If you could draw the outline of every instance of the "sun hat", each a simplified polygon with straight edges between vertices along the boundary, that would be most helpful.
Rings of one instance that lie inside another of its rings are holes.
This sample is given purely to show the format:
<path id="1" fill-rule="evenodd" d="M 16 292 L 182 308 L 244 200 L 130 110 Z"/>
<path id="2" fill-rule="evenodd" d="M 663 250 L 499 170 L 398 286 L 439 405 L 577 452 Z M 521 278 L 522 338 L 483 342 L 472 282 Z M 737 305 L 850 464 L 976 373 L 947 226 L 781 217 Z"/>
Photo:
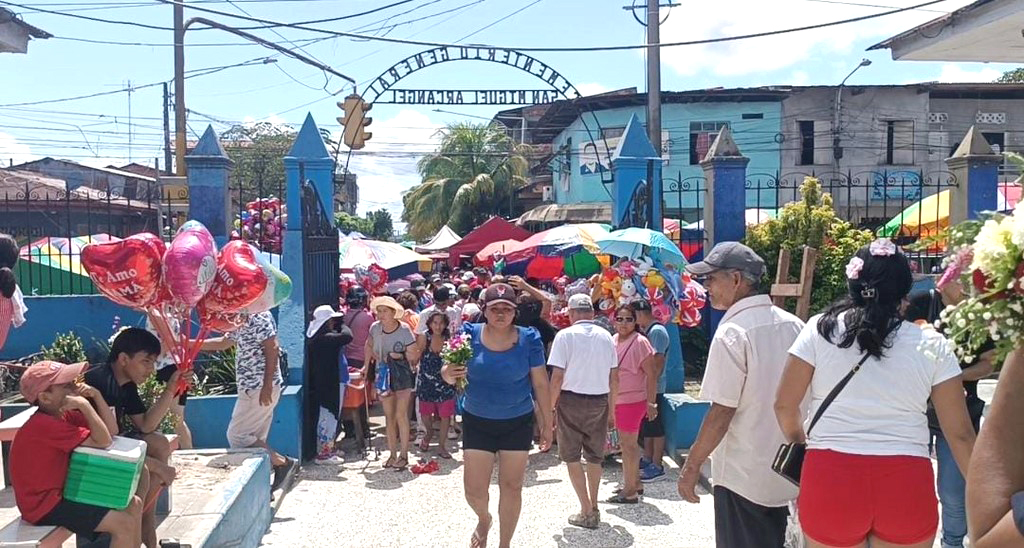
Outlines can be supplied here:
<path id="1" fill-rule="evenodd" d="M 339 318 L 344 317 L 343 313 L 335 311 L 330 305 L 320 305 L 313 311 L 313 318 L 307 329 L 307 338 L 311 338 L 318 332 L 320 328 L 332 318 Z"/>
<path id="2" fill-rule="evenodd" d="M 396 319 L 402 317 L 406 311 L 393 297 L 387 296 L 380 296 L 373 299 L 370 304 L 370 310 L 375 312 L 377 308 L 383 306 L 393 309 L 396 315 Z"/>
<path id="3" fill-rule="evenodd" d="M 36 363 L 27 368 L 20 379 L 20 392 L 27 402 L 34 404 L 40 394 L 52 386 L 74 382 L 84 373 L 87 363 L 64 364 L 59 362 L 45 360 Z"/>
<path id="4" fill-rule="evenodd" d="M 485 306 L 498 303 L 504 303 L 516 308 L 516 292 L 510 285 L 502 283 L 498 283 L 490 286 L 483 292 L 481 299 Z"/>

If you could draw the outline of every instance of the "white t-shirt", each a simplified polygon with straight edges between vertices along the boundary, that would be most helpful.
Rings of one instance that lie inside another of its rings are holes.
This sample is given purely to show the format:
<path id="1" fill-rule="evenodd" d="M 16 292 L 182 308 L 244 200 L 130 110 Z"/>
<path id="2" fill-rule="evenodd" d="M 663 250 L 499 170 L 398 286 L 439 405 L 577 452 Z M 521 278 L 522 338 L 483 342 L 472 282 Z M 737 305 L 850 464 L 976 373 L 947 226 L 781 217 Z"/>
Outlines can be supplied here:
<path id="1" fill-rule="evenodd" d="M 455 307 L 449 306 L 443 311 L 449 317 L 449 333 L 457 333 L 461 332 L 462 319 L 461 314 Z M 429 327 L 428 324 L 429 316 L 438 310 L 437 305 L 432 305 L 419 313 L 419 322 L 416 329 L 416 334 L 422 334 L 427 332 Z"/>
<path id="2" fill-rule="evenodd" d="M 610 370 L 617 368 L 616 348 L 611 335 L 603 328 L 591 321 L 578 321 L 571 326 L 558 332 L 552 344 L 548 364 L 565 370 L 562 386 L 562 390 L 587 395 L 601 395 L 608 394 L 610 390 Z"/>
<path id="3" fill-rule="evenodd" d="M 784 506 L 798 495 L 798 488 L 770 470 L 776 449 L 785 442 L 783 434 L 774 418 L 774 404 L 776 392 L 788 356 L 787 351 L 805 325 L 799 318 L 773 305 L 768 295 L 756 295 L 739 300 L 726 311 L 711 341 L 704 378 L 701 385 L 700 399 L 736 409 L 725 436 L 712 454 L 712 479 L 715 485 L 720 485 L 759 505 L 771 507 Z"/>
<path id="4" fill-rule="evenodd" d="M 927 403 L 933 387 L 960 374 L 959 363 L 942 335 L 930 329 L 925 330 L 904 321 L 891 338 L 891 347 L 884 350 L 882 359 L 869 358 L 826 410 L 810 434 L 807 447 L 863 455 L 898 455 L 928 457 L 929 433 L 926 416 Z M 788 352 L 815 367 L 810 387 L 811 404 L 805 424 L 806 428 L 817 409 L 828 394 L 847 373 L 858 363 L 863 355 L 856 343 L 845 349 L 827 341 L 818 333 L 819 316 L 812 317 Z M 832 338 L 838 344 L 846 327 L 841 316 Z"/>

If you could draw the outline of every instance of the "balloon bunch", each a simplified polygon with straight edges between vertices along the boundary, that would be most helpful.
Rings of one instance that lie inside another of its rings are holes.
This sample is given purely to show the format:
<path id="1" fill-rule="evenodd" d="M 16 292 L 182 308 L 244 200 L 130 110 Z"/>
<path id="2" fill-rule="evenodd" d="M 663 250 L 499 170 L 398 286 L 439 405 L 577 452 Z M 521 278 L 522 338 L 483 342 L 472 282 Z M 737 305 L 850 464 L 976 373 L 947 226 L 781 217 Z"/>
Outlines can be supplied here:
<path id="1" fill-rule="evenodd" d="M 592 282 L 599 290 L 598 306 L 601 312 L 610 316 L 618 306 L 643 299 L 651 303 L 653 315 L 658 322 L 665 323 L 673 321 L 687 327 L 693 327 L 700 323 L 700 309 L 704 306 L 706 295 L 704 288 L 687 274 L 679 271 L 672 264 L 656 264 L 645 256 L 637 260 L 622 259 L 593 278 Z"/>
<path id="2" fill-rule="evenodd" d="M 286 208 L 276 196 L 269 198 L 262 198 L 246 203 L 246 208 L 234 221 L 234 229 L 232 233 L 232 239 L 240 239 L 256 243 L 259 248 L 265 251 L 280 254 L 282 249 L 282 241 L 287 218 Z"/>
<path id="3" fill-rule="evenodd" d="M 374 263 L 368 267 L 358 266 L 354 267 L 353 272 L 355 276 L 356 283 L 364 288 L 371 295 L 377 295 L 388 294 L 387 285 L 389 277 L 387 271 L 378 264 Z"/>
<path id="4" fill-rule="evenodd" d="M 116 241 L 88 244 L 82 249 L 81 262 L 97 289 L 115 303 L 145 312 L 164 346 L 173 356 L 180 371 L 190 371 L 204 339 L 213 331 L 228 333 L 242 326 L 249 315 L 265 311 L 278 305 L 291 294 L 291 280 L 283 272 L 268 263 L 254 246 L 238 240 L 230 242 L 218 253 L 213 237 L 202 223 L 190 220 L 181 227 L 169 245 L 153 234 L 141 233 Z M 197 337 L 192 337 L 191 320 L 193 309 L 197 313 L 199 328 Z M 179 394 L 188 389 L 184 380 L 178 387 Z M 172 325 L 180 326 L 176 333 Z"/>

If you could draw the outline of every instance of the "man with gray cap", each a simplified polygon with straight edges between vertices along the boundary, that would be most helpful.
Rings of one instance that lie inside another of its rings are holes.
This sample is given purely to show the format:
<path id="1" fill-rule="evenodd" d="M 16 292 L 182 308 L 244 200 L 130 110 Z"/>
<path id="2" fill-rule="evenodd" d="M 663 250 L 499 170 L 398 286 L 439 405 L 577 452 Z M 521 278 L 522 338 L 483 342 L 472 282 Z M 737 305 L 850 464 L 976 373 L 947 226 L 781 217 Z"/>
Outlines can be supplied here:
<path id="1" fill-rule="evenodd" d="M 679 476 L 678 491 L 688 502 L 699 503 L 695 488 L 703 463 L 711 456 L 717 547 L 783 547 L 788 517 L 788 503 L 797 497 L 798 489 L 770 469 L 777 448 L 784 442 L 783 433 L 772 418 L 776 390 L 783 371 L 789 348 L 805 324 L 799 318 L 773 305 L 771 299 L 757 290 L 765 273 L 765 263 L 752 249 L 738 242 L 724 242 L 716 245 L 702 262 L 687 265 L 686 270 L 704 281 L 713 309 L 725 311 L 711 342 L 700 398 L 713 402 Z"/>
<path id="2" fill-rule="evenodd" d="M 592 301 L 588 295 L 577 294 L 570 297 L 568 303 L 568 316 L 574 324 L 555 335 L 548 362 L 553 368 L 550 384 L 551 400 L 555 407 L 559 458 L 566 463 L 572 485 L 580 502 L 580 512 L 568 518 L 571 525 L 593 529 L 600 525 L 600 514 L 597 507 L 598 488 L 600 484 L 606 437 L 609 425 L 609 412 L 614 409 L 618 386 L 616 350 L 612 337 L 608 332 L 593 321 L 594 313 Z M 581 463 L 581 456 L 586 456 L 586 470 Z"/>

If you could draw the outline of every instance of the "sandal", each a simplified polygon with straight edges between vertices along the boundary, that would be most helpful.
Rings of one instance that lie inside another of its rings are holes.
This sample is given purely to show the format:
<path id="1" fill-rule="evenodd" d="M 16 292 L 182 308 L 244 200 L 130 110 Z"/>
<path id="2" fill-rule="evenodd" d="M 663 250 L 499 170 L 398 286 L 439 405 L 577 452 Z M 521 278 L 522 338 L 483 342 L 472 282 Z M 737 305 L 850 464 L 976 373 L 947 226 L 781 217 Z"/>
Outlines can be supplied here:
<path id="1" fill-rule="evenodd" d="M 393 464 L 392 468 L 397 471 L 405 470 L 408 465 L 408 459 L 405 457 L 399 457 Z"/>
<path id="2" fill-rule="evenodd" d="M 487 542 L 487 535 L 492 523 L 492 518 L 488 516 L 487 526 L 483 535 L 480 534 L 478 529 L 474 529 L 471 539 L 470 548 L 486 548 Z"/>
<path id="3" fill-rule="evenodd" d="M 597 529 L 599 525 L 599 520 L 596 524 L 592 516 L 588 514 L 577 513 L 568 518 L 568 524 L 578 527 L 590 529 Z"/>
<path id="4" fill-rule="evenodd" d="M 394 456 L 390 456 L 385 462 L 382 467 L 386 469 L 387 468 L 392 468 L 394 467 L 396 462 L 396 458 Z"/>
<path id="5" fill-rule="evenodd" d="M 608 503 L 617 504 L 637 504 L 639 501 L 639 497 L 628 498 L 624 496 L 620 493 L 613 496 L 606 500 Z"/>
<path id="6" fill-rule="evenodd" d="M 441 450 L 439 453 L 439 457 L 443 459 L 451 459 L 453 458 L 451 454 L 446 450 Z"/>
<path id="7" fill-rule="evenodd" d="M 423 441 L 418 445 L 418 449 L 422 452 L 427 452 L 429 449 L 429 443 L 425 441 Z"/>
<path id="8" fill-rule="evenodd" d="M 614 490 L 614 494 L 619 494 L 623 492 L 624 487 L 620 486 Z M 643 496 L 644 494 L 644 490 L 642 487 L 636 490 L 636 494 L 639 496 Z"/>

